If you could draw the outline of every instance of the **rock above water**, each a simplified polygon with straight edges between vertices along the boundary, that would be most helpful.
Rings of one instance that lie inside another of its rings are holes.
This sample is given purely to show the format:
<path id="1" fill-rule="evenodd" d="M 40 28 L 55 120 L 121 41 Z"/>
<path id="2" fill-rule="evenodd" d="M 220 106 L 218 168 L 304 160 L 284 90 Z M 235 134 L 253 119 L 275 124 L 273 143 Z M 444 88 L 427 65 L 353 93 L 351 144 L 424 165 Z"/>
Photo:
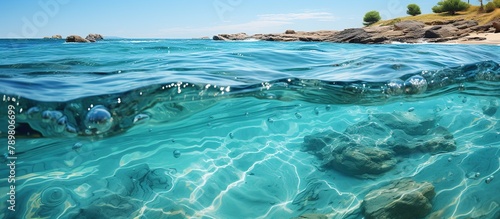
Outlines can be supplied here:
<path id="1" fill-rule="evenodd" d="M 425 38 L 444 38 L 448 37 L 455 36 L 459 35 L 459 29 L 452 25 L 438 25 L 428 29 L 425 33 Z"/>
<path id="2" fill-rule="evenodd" d="M 361 43 L 362 40 L 370 37 L 370 36 L 366 31 L 365 29 L 361 28 L 353 28 L 349 29 L 346 29 L 337 33 L 334 39 L 334 42 L 338 42 L 357 43 Z"/>
<path id="3" fill-rule="evenodd" d="M 495 28 L 495 33 L 499 33 L 500 31 L 500 21 L 496 21 L 492 23 L 492 27 Z"/>
<path id="4" fill-rule="evenodd" d="M 213 37 L 213 40 L 222 40 L 226 41 L 231 40 L 244 40 L 250 38 L 246 33 L 239 33 L 235 34 L 220 34 Z"/>
<path id="5" fill-rule="evenodd" d="M 429 214 L 432 208 L 431 201 L 435 195 L 434 186 L 427 182 L 420 183 L 407 179 L 403 179 L 394 182 L 389 185 L 379 189 L 369 192 L 365 197 L 362 204 L 363 215 L 368 219 L 409 219 L 422 218 Z"/>
<path id="6" fill-rule="evenodd" d="M 71 35 L 66 38 L 66 42 L 77 42 L 86 43 L 90 42 L 89 40 L 85 39 L 80 36 L 76 35 Z"/>
<path id="7" fill-rule="evenodd" d="M 85 38 L 80 37 L 82 36 L 75 35 L 71 35 L 66 38 L 66 42 L 83 42 L 81 43 L 95 42 L 104 39 L 102 35 L 100 34 L 90 34 Z"/>
<path id="8" fill-rule="evenodd" d="M 42 38 L 45 39 L 62 39 L 62 36 L 60 35 L 54 35 L 52 37 L 48 37 L 48 36 Z"/>
<path id="9" fill-rule="evenodd" d="M 421 22 L 417 21 L 400 21 L 402 22 L 395 23 L 394 26 L 394 30 L 400 30 L 413 31 L 421 29 L 425 27 L 425 24 Z"/>
<path id="10" fill-rule="evenodd" d="M 101 40 L 103 40 L 103 36 L 99 34 L 90 34 L 84 39 L 86 39 L 91 42 L 95 42 Z"/>

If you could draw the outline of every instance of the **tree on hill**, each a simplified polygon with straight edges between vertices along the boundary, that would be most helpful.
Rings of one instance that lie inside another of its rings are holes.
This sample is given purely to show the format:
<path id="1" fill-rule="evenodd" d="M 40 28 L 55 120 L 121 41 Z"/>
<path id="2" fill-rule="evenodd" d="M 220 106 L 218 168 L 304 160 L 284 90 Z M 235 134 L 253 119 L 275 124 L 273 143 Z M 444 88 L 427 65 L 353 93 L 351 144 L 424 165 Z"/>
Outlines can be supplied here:
<path id="1" fill-rule="evenodd" d="M 452 15 L 454 15 L 457 11 L 461 11 L 466 10 L 469 6 L 470 5 L 460 0 L 445 0 L 437 3 L 437 5 L 432 8 L 432 11 L 435 13 L 439 13 L 446 12 Z"/>
<path id="2" fill-rule="evenodd" d="M 483 0 L 477 0 L 480 2 L 480 6 L 479 11 L 482 12 L 484 11 Z"/>
<path id="3" fill-rule="evenodd" d="M 494 11 L 496 7 L 494 3 L 492 2 L 488 2 L 485 6 L 485 12 L 488 13 L 492 12 Z"/>
<path id="4" fill-rule="evenodd" d="M 494 5 L 498 8 L 500 8 L 500 0 L 493 0 Z"/>
<path id="5" fill-rule="evenodd" d="M 408 8 L 407 13 L 408 14 L 414 16 L 421 14 L 421 12 L 420 7 L 416 4 L 410 4 L 406 7 Z"/>
<path id="6" fill-rule="evenodd" d="M 378 11 L 370 11 L 366 13 L 363 19 L 364 23 L 363 24 L 367 26 L 377 22 L 381 20 L 381 17 Z"/>

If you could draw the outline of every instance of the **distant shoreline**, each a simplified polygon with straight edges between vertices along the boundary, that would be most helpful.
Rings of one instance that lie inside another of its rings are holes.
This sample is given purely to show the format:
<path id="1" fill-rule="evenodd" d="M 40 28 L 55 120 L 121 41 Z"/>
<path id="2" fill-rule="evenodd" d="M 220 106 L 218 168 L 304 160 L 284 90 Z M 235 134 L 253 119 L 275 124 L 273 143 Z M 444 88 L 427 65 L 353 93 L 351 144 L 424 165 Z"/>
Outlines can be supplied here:
<path id="1" fill-rule="evenodd" d="M 304 32 L 292 30 L 287 30 L 283 33 L 271 34 L 260 34 L 248 35 L 244 33 L 228 34 L 220 34 L 213 36 L 213 40 L 227 41 L 252 39 L 268 41 L 306 41 L 344 43 L 373 44 L 410 43 L 449 43 L 472 44 L 490 44 L 495 45 L 500 44 L 500 19 L 498 19 L 483 25 L 479 25 L 478 21 L 459 19 L 457 20 L 437 21 L 424 23 L 419 21 L 408 20 L 397 22 L 391 25 L 381 26 L 372 26 L 360 28 L 351 28 L 340 31 L 332 31 L 328 30 L 322 31 Z"/>
<path id="2" fill-rule="evenodd" d="M 402 17 L 378 22 L 369 26 L 360 28 L 350 28 L 339 31 L 329 30 L 306 32 L 291 30 L 287 30 L 283 33 L 269 34 L 260 34 L 248 35 L 244 33 L 226 34 L 220 34 L 213 36 L 212 40 L 220 40 L 224 41 L 253 39 L 271 41 L 312 41 L 346 43 L 374 44 L 409 43 L 449 43 L 472 44 L 490 44 L 495 45 L 500 44 L 500 8 L 488 13 L 482 12 L 478 6 L 469 6 L 468 10 L 459 12 L 452 16 L 446 13 L 436 13 L 413 16 Z"/>

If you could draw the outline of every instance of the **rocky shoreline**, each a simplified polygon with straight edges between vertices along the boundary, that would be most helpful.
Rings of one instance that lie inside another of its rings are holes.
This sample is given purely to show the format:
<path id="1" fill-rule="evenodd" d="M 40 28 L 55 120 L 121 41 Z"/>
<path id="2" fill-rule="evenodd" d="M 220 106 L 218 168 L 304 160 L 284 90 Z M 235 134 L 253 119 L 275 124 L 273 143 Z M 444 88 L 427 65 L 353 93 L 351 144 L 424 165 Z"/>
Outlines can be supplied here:
<path id="1" fill-rule="evenodd" d="M 486 40 L 486 37 L 470 36 L 470 34 L 483 33 L 500 33 L 500 19 L 495 20 L 483 25 L 479 25 L 477 21 L 460 19 L 458 20 L 424 22 L 414 21 L 403 21 L 387 26 L 372 26 L 361 28 L 351 28 L 340 31 L 319 31 L 307 32 L 288 30 L 284 33 L 272 34 L 262 34 L 248 35 L 244 33 L 228 34 L 220 34 L 213 36 L 212 40 L 219 40 L 226 41 L 254 39 L 268 41 L 311 41 L 324 42 L 347 43 L 374 44 L 385 44 L 397 42 L 404 43 L 419 43 L 428 42 L 432 43 L 454 41 L 458 40 L 463 41 L 479 41 Z"/>

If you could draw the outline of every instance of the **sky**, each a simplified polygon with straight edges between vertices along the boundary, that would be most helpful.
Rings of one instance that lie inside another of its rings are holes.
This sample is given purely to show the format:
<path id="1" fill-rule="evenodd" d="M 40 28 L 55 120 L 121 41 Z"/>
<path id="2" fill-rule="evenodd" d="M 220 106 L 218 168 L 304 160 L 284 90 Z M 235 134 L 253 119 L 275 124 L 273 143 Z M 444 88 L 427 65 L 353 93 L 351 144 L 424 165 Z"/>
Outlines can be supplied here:
<path id="1" fill-rule="evenodd" d="M 406 16 L 406 6 L 411 3 L 416 3 L 421 7 L 422 13 L 431 13 L 431 8 L 440 0 L 362 0 L 349 1 L 333 0 L 156 0 L 27 0 L 19 1 L 1 0 L 0 7 L 0 38 L 40 38 L 57 34 L 64 36 L 75 34 L 85 37 L 88 33 L 97 33 L 107 36 L 130 38 L 190 38 L 209 37 L 221 33 L 235 33 L 244 32 L 248 34 L 263 33 L 281 33 L 288 29 L 299 31 L 332 30 L 342 30 L 346 28 L 361 27 L 364 14 L 369 11 L 374 10 L 379 11 L 383 19 Z"/>

